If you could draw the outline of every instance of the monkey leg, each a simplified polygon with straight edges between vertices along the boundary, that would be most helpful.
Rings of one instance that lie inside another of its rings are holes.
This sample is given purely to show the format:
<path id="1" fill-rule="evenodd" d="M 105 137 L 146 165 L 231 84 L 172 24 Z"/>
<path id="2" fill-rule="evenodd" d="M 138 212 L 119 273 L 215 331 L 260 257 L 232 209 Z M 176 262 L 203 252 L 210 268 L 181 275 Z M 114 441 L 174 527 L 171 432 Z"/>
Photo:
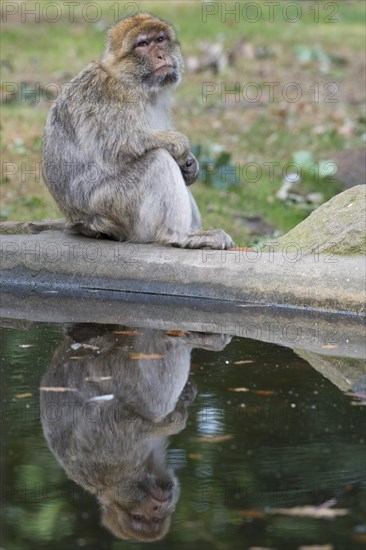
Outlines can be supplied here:
<path id="1" fill-rule="evenodd" d="M 143 200 L 140 212 L 140 224 L 137 228 L 132 240 L 136 242 L 158 242 L 162 244 L 169 244 L 184 248 L 201 248 L 206 247 L 216 249 L 226 249 L 234 246 L 231 237 L 221 230 L 202 231 L 199 211 L 193 197 L 185 183 L 178 165 L 167 151 L 163 149 L 157 149 L 154 153 L 150 164 L 144 175 L 144 180 L 141 184 L 143 189 Z"/>

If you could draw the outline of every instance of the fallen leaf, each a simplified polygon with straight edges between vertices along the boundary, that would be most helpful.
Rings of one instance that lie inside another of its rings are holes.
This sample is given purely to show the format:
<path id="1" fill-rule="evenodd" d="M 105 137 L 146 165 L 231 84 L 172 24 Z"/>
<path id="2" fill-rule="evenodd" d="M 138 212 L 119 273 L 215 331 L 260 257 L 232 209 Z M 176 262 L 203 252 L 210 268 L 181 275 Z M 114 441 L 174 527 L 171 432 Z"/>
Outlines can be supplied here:
<path id="1" fill-rule="evenodd" d="M 250 509 L 246 510 L 239 510 L 238 513 L 240 516 L 248 518 L 259 518 L 264 517 L 264 513 L 262 511 L 255 509 Z"/>
<path id="2" fill-rule="evenodd" d="M 301 546 L 297 549 L 300 550 L 334 550 L 334 546 L 331 544 L 327 544 L 325 545 L 321 545 Z"/>
<path id="3" fill-rule="evenodd" d="M 151 354 L 135 353 L 131 353 L 133 352 L 129 353 L 129 359 L 134 360 L 140 360 L 145 359 L 149 360 L 156 359 L 163 359 L 164 357 L 163 355 L 157 354 Z"/>
<path id="4" fill-rule="evenodd" d="M 99 401 L 109 401 L 113 399 L 114 398 L 114 394 L 104 394 L 106 395 L 101 395 L 92 397 L 87 400 L 88 402 Z"/>
<path id="5" fill-rule="evenodd" d="M 203 457 L 203 455 L 198 453 L 197 454 L 193 453 L 188 453 L 188 458 L 192 459 L 193 460 L 201 460 Z"/>
<path id="6" fill-rule="evenodd" d="M 366 399 L 366 394 L 350 392 L 346 392 L 345 395 L 353 397 L 357 397 L 359 398 Z"/>
<path id="7" fill-rule="evenodd" d="M 32 397 L 33 394 L 31 393 L 23 393 L 21 394 L 16 394 L 16 396 L 15 397 L 19 399 L 25 398 Z"/>
<path id="8" fill-rule="evenodd" d="M 232 435 L 226 434 L 228 435 L 216 436 L 212 436 L 206 435 L 208 436 L 202 436 L 197 438 L 198 441 L 209 442 L 213 442 L 213 443 L 226 441 L 232 439 L 233 437 Z"/>
<path id="9" fill-rule="evenodd" d="M 98 377 L 87 377 L 86 376 L 85 381 L 94 382 L 98 382 L 112 379 L 112 376 L 102 376 Z"/>
<path id="10" fill-rule="evenodd" d="M 70 346 L 72 350 L 77 350 L 81 348 L 95 350 L 99 350 L 99 347 L 94 345 L 83 343 L 84 344 L 76 343 L 75 343 Z"/>
<path id="11" fill-rule="evenodd" d="M 82 347 L 86 349 L 97 350 L 99 350 L 99 347 L 95 345 L 87 344 L 82 344 Z"/>
<path id="12" fill-rule="evenodd" d="M 366 543 L 366 534 L 356 534 L 352 537 L 356 542 L 361 543 Z"/>
<path id="13" fill-rule="evenodd" d="M 274 395 L 275 393 L 274 391 L 270 390 L 258 390 L 254 391 L 255 394 L 265 396 Z"/>
<path id="14" fill-rule="evenodd" d="M 70 391 L 75 392 L 78 390 L 74 388 L 64 387 L 39 387 L 40 391 L 55 392 L 65 392 Z"/>
<path id="15" fill-rule="evenodd" d="M 249 392 L 250 390 L 249 388 L 243 387 L 238 387 L 236 388 L 229 388 L 228 387 L 229 391 L 238 392 Z"/>
<path id="16" fill-rule="evenodd" d="M 337 345 L 334 345 L 329 344 L 325 345 L 322 345 L 321 348 L 324 349 L 336 349 L 337 347 Z"/>
<path id="17" fill-rule="evenodd" d="M 238 360 L 240 361 L 236 361 L 232 364 L 237 365 L 247 364 L 254 363 L 254 361 L 252 360 Z"/>
<path id="18" fill-rule="evenodd" d="M 276 514 L 291 516 L 302 517 L 309 517 L 319 519 L 334 519 L 335 517 L 344 516 L 349 513 L 348 509 L 343 509 L 327 508 L 308 505 L 309 506 L 299 506 L 291 508 L 275 508 L 269 509 L 269 513 Z"/>
<path id="19" fill-rule="evenodd" d="M 136 336 L 140 333 L 136 330 L 129 331 L 127 330 L 123 330 L 119 331 L 113 331 L 113 334 L 122 335 L 132 336 Z"/>
<path id="20" fill-rule="evenodd" d="M 177 330 L 170 330 L 165 333 L 169 336 L 173 336 L 178 337 L 190 334 L 190 332 L 189 331 Z"/>

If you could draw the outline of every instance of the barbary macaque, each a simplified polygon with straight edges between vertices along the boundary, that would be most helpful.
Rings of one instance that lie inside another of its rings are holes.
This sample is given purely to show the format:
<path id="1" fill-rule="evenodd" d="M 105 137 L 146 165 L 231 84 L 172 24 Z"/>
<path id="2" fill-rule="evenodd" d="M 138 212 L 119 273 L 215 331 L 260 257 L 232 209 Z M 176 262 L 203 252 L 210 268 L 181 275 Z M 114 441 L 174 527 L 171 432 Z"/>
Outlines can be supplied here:
<path id="1" fill-rule="evenodd" d="M 166 450 L 169 436 L 184 429 L 187 419 L 187 408 L 196 396 L 196 386 L 188 380 L 191 351 L 194 347 L 220 351 L 230 340 L 227 336 L 189 333 L 171 335 L 163 331 L 113 326 L 81 325 L 71 326 L 41 381 L 40 398 L 43 430 L 50 448 L 70 478 L 98 498 L 102 511 L 102 522 L 116 537 L 127 540 L 151 541 L 160 539 L 168 532 L 179 496 L 179 483 L 173 471 L 166 463 Z"/>
<path id="2" fill-rule="evenodd" d="M 180 82 L 183 72 L 183 59 L 174 28 L 164 20 L 147 13 L 140 13 L 121 20 L 109 30 L 106 49 L 98 62 L 93 62 L 84 69 L 63 89 L 50 111 L 45 129 L 43 147 L 43 177 L 50 191 L 66 218 L 66 226 L 90 237 L 106 236 L 113 239 L 138 243 L 154 242 L 188 248 L 202 248 L 226 249 L 234 246 L 231 237 L 221 230 L 202 231 L 200 215 L 196 202 L 187 186 L 194 182 L 199 172 L 198 162 L 191 151 L 188 138 L 173 128 L 169 109 L 171 93 Z"/>

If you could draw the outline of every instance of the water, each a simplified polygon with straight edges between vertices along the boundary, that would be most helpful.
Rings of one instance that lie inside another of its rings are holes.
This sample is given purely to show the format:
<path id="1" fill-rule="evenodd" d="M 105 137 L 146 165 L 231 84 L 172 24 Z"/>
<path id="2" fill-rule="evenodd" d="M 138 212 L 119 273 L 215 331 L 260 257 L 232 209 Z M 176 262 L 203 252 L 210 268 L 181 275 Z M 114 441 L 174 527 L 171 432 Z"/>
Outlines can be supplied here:
<path id="1" fill-rule="evenodd" d="M 118 535 L 151 538 L 167 531 L 162 540 L 151 543 L 156 549 L 239 549 L 262 548 L 294 550 L 309 546 L 337 550 L 364 549 L 366 538 L 365 503 L 365 408 L 362 396 L 348 395 L 291 349 L 243 338 L 149 329 L 112 325 L 58 325 L 9 322 L 1 335 L 3 428 L 2 475 L 3 502 L 2 547 L 7 550 L 40 549 L 123 549 L 132 544 L 113 535 L 111 529 Z M 146 543 L 135 541 L 132 548 L 146 548 Z M 306 517 L 303 507 L 295 516 L 295 507 L 309 506 Z M 347 362 L 351 372 L 355 372 L 354 359 Z M 170 522 L 163 518 L 176 508 Z M 323 512 L 334 518 L 315 517 Z M 126 525 L 127 510 L 133 513 Z"/>

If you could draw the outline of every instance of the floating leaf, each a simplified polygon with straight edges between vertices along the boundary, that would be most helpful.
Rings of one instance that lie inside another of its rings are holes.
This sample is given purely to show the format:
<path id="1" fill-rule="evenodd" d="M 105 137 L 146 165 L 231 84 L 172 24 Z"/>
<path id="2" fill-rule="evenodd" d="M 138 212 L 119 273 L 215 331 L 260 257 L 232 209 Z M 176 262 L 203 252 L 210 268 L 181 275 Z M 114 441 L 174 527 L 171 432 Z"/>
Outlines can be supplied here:
<path id="1" fill-rule="evenodd" d="M 267 396 L 274 395 L 275 393 L 274 391 L 270 390 L 257 390 L 253 392 L 255 393 L 255 394 L 263 396 Z"/>
<path id="2" fill-rule="evenodd" d="M 243 387 L 237 387 L 235 388 L 229 388 L 228 387 L 229 391 L 238 392 L 249 392 L 250 390 L 249 388 Z"/>
<path id="3" fill-rule="evenodd" d="M 346 391 L 345 395 L 353 397 L 357 397 L 362 399 L 366 399 L 366 394 L 361 393 L 347 392 Z"/>
<path id="4" fill-rule="evenodd" d="M 85 381 L 94 382 L 98 382 L 102 381 L 111 380 L 112 378 L 112 376 L 102 376 L 98 377 L 87 377 L 86 376 Z"/>
<path id="5" fill-rule="evenodd" d="M 19 399 L 25 398 L 32 397 L 33 394 L 31 393 L 23 393 L 21 394 L 16 394 L 16 396 L 15 397 Z"/>
<path id="6" fill-rule="evenodd" d="M 270 513 L 275 514 L 298 517 L 307 517 L 319 519 L 333 519 L 337 517 L 345 516 L 349 513 L 349 509 L 341 509 L 329 508 L 318 506 L 306 505 L 308 506 L 299 506 L 291 508 L 273 508 L 269 510 Z"/>
<path id="7" fill-rule="evenodd" d="M 78 391 L 78 390 L 74 388 L 64 387 L 39 387 L 40 391 L 53 392 L 66 392 L 70 391 L 74 392 Z"/>
<path id="8" fill-rule="evenodd" d="M 22 344 L 20 345 L 19 346 L 19 347 L 25 349 L 30 348 L 35 346 L 32 344 Z"/>
<path id="9" fill-rule="evenodd" d="M 209 436 L 209 435 L 198 437 L 197 440 L 200 441 L 214 443 L 226 441 L 232 439 L 233 437 L 232 435 L 226 434 L 228 435 L 214 436 Z"/>
<path id="10" fill-rule="evenodd" d="M 119 331 L 113 331 L 113 334 L 122 335 L 132 336 L 136 336 L 140 333 L 136 330 L 129 331 L 127 330 L 123 330 Z"/>
<path id="11" fill-rule="evenodd" d="M 101 395 L 92 397 L 87 400 L 88 402 L 101 401 L 109 401 L 114 399 L 114 394 L 104 394 L 106 395 Z"/>
<path id="12" fill-rule="evenodd" d="M 198 453 L 197 454 L 193 453 L 188 453 L 188 458 L 194 460 L 201 460 L 203 457 L 203 455 Z"/>
<path id="13" fill-rule="evenodd" d="M 190 334 L 190 332 L 189 331 L 175 330 L 170 330 L 165 333 L 169 336 L 172 336 L 177 337 L 184 336 Z"/>
<path id="14" fill-rule="evenodd" d="M 163 359 L 164 357 L 164 355 L 156 354 L 152 354 L 134 353 L 130 352 L 129 355 L 129 359 L 134 360 L 150 360 Z"/>
<path id="15" fill-rule="evenodd" d="M 232 364 L 236 365 L 249 364 L 254 363 L 254 361 L 252 360 L 238 360 L 240 361 L 236 361 Z"/>
<path id="16" fill-rule="evenodd" d="M 255 509 L 250 509 L 246 510 L 239 510 L 238 513 L 240 516 L 248 518 L 261 518 L 265 515 L 264 514 L 262 511 Z"/>

